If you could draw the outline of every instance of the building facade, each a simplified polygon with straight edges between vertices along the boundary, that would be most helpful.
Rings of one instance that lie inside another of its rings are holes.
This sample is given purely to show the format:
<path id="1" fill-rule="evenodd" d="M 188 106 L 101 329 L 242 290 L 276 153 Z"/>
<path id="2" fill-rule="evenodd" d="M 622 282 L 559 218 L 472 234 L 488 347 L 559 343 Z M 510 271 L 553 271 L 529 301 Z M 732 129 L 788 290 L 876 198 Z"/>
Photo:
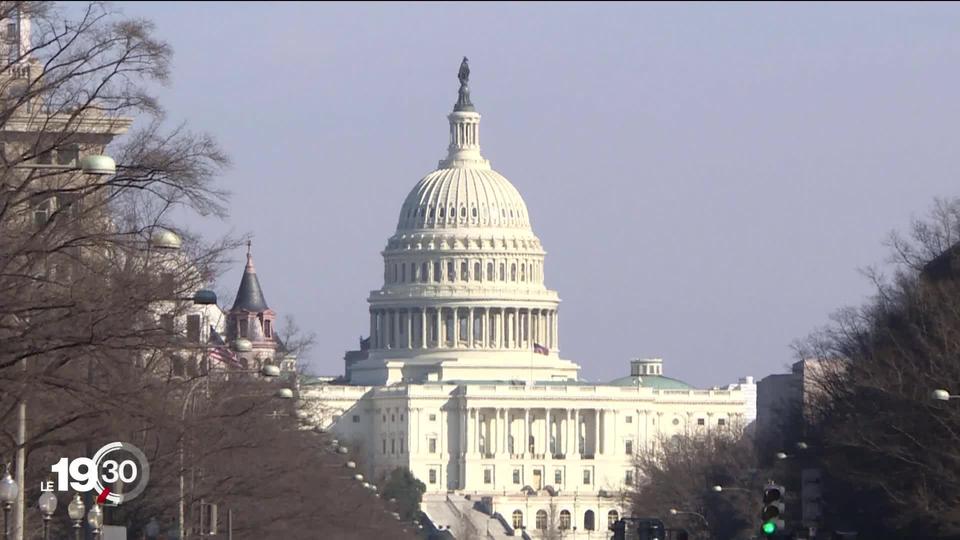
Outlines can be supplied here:
<path id="1" fill-rule="evenodd" d="M 461 68 L 459 97 L 449 120 L 449 144 L 446 158 L 415 185 L 401 206 L 397 227 L 384 249 L 384 284 L 369 295 L 369 338 L 362 340 L 360 350 L 347 352 L 343 379 L 301 385 L 301 399 L 313 422 L 335 433 L 370 464 L 367 474 L 377 478 L 398 467 L 408 467 L 426 486 L 430 496 L 423 509 L 436 522 L 454 497 L 487 498 L 505 529 L 524 529 L 535 535 L 553 504 L 568 538 L 606 538 L 608 523 L 623 514 L 625 490 L 635 482 L 634 455 L 665 437 L 752 423 L 755 417 L 756 388 L 749 376 L 727 387 L 700 390 L 664 375 L 662 359 L 632 360 L 629 375 L 603 384 L 581 380 L 579 365 L 560 356 L 559 295 L 545 284 L 545 251 L 530 225 L 527 208 L 518 190 L 480 155 L 479 115 L 470 99 L 466 58 Z"/>

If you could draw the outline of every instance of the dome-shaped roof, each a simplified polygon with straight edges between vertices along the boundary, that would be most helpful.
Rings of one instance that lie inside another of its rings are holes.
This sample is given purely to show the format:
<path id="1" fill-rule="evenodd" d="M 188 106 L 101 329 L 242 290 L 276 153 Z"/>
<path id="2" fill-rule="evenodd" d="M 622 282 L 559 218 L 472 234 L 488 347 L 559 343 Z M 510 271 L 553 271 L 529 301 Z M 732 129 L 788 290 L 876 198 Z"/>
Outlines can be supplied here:
<path id="1" fill-rule="evenodd" d="M 488 227 L 530 229 L 527 208 L 518 190 L 503 176 L 489 168 L 472 168 L 456 167 L 438 169 L 428 174 L 417 183 L 406 198 L 400 213 L 397 230 Z"/>

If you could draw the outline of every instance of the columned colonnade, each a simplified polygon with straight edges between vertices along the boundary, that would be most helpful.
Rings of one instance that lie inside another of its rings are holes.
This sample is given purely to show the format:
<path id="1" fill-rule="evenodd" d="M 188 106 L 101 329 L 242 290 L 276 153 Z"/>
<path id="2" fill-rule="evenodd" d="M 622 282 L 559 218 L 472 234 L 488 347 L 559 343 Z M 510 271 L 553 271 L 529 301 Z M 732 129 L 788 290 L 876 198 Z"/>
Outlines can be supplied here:
<path id="1" fill-rule="evenodd" d="M 370 309 L 370 321 L 371 349 L 435 349 L 439 348 L 530 349 L 535 343 L 553 350 L 558 349 L 558 313 L 557 309 L 519 308 L 453 307 L 422 308 Z"/>
<path id="2" fill-rule="evenodd" d="M 461 452 L 468 455 L 478 455 L 482 457 L 508 456 L 512 458 L 526 458 L 591 459 L 596 455 L 614 454 L 615 421 L 611 422 L 615 411 L 607 409 L 510 408 L 485 408 L 467 407 L 459 410 Z"/>

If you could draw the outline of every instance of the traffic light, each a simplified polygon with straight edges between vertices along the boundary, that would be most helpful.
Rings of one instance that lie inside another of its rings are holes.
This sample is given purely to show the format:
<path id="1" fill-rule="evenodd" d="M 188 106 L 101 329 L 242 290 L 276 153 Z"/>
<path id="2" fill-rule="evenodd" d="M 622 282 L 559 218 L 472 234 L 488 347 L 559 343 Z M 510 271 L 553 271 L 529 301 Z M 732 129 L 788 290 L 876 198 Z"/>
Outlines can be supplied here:
<path id="1" fill-rule="evenodd" d="M 764 487 L 763 494 L 763 505 L 761 515 L 761 532 L 768 537 L 773 536 L 784 529 L 785 497 L 785 488 L 779 484 L 769 483 Z"/>

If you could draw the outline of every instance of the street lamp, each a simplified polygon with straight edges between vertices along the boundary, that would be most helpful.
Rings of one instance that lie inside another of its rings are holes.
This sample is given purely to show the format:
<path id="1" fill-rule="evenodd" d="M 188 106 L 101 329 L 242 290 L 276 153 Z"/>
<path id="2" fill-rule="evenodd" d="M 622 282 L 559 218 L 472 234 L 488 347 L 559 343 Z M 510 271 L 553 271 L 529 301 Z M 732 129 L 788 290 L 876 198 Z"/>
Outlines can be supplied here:
<path id="1" fill-rule="evenodd" d="M 669 511 L 670 514 L 674 516 L 681 515 L 694 515 L 699 517 L 703 521 L 705 528 L 709 530 L 710 526 L 705 516 L 697 512 L 687 511 L 682 511 L 672 507 Z"/>
<path id="2" fill-rule="evenodd" d="M 75 531 L 75 539 L 80 540 L 82 522 L 85 514 L 86 509 L 82 499 L 79 493 L 75 493 L 74 497 L 68 505 L 68 514 L 73 523 L 73 527 Z"/>
<path id="3" fill-rule="evenodd" d="M 944 389 L 937 389 L 932 391 L 931 395 L 931 399 L 941 401 L 948 401 L 951 399 L 960 399 L 960 395 L 953 395 L 948 391 Z"/>
<path id="4" fill-rule="evenodd" d="M 58 503 L 56 495 L 49 491 L 45 491 L 41 495 L 38 502 L 38 507 L 42 515 L 43 523 L 43 540 L 49 540 L 49 522 L 53 514 L 55 513 Z"/>
<path id="5" fill-rule="evenodd" d="M 2 506 L 4 517 L 4 540 L 8 540 L 10 532 L 10 511 L 17 498 L 19 492 L 19 488 L 16 482 L 11 477 L 8 466 L 6 471 L 2 479 L 0 479 L 0 504 Z"/>
<path id="6" fill-rule="evenodd" d="M 750 492 L 750 490 L 745 488 L 733 487 L 727 487 L 719 485 L 715 485 L 711 487 L 712 492 L 720 493 L 724 491 L 739 491 Z"/>
<path id="7" fill-rule="evenodd" d="M 92 531 L 95 540 L 99 538 L 102 530 L 103 522 L 103 511 L 100 504 L 94 504 L 87 514 L 87 523 Z"/>

